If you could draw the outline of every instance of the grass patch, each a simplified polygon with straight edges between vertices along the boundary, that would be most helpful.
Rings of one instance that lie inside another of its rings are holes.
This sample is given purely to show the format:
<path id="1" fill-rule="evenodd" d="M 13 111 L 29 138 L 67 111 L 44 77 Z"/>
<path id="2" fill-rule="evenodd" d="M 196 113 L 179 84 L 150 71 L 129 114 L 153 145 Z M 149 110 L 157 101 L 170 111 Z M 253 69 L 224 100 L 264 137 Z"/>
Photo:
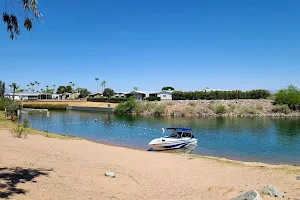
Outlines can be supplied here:
<path id="1" fill-rule="evenodd" d="M 66 110 L 66 109 L 68 106 L 68 104 L 48 104 L 32 103 L 25 103 L 27 104 L 23 104 L 23 108 L 41 109 L 57 110 Z"/>
<path id="2" fill-rule="evenodd" d="M 227 111 L 226 107 L 223 105 L 217 105 L 215 108 L 216 115 L 217 114 L 225 114 Z"/>
<path id="3" fill-rule="evenodd" d="M 187 103 L 189 104 L 187 105 L 194 107 L 196 106 L 196 102 L 191 101 Z"/>
<path id="4" fill-rule="evenodd" d="M 291 110 L 288 105 L 284 104 L 286 105 L 276 105 L 273 109 L 272 107 L 272 112 L 277 113 L 281 113 L 288 114 L 292 111 Z"/>

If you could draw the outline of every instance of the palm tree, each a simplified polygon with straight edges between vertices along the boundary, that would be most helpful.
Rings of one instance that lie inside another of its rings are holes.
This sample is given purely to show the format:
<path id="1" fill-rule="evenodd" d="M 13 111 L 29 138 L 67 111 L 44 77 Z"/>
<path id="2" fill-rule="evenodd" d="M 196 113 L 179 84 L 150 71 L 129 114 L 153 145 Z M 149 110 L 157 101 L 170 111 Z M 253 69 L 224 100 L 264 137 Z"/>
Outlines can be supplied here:
<path id="1" fill-rule="evenodd" d="M 31 82 L 30 85 L 32 86 L 32 90 L 34 94 L 34 83 Z"/>
<path id="2" fill-rule="evenodd" d="M 75 85 L 76 84 L 72 83 L 72 88 L 73 94 L 75 91 Z"/>
<path id="3" fill-rule="evenodd" d="M 95 78 L 97 87 L 97 94 L 98 92 L 98 82 L 99 78 Z"/>
<path id="4" fill-rule="evenodd" d="M 54 83 L 53 88 L 53 95 L 55 92 L 56 85 Z"/>
<path id="5" fill-rule="evenodd" d="M 137 87 L 132 88 L 135 90 L 133 91 L 136 91 L 140 89 Z"/>
<path id="6" fill-rule="evenodd" d="M 30 90 L 30 85 L 28 84 L 27 83 L 28 91 Z"/>
<path id="7" fill-rule="evenodd" d="M 38 87 L 37 85 L 37 92 L 39 90 L 39 86 L 40 84 L 41 83 L 37 82 Z"/>
<path id="8" fill-rule="evenodd" d="M 106 83 L 105 79 L 101 84 L 102 88 L 102 93 L 104 91 Z"/>
<path id="9" fill-rule="evenodd" d="M 37 89 L 38 82 L 36 81 L 34 82 L 36 87 L 35 89 L 37 92 L 38 88 Z"/>
<path id="10" fill-rule="evenodd" d="M 48 93 L 48 90 L 49 86 L 47 84 L 46 86 L 46 93 Z"/>
<path id="11" fill-rule="evenodd" d="M 10 85 L 8 86 L 12 88 L 13 96 L 13 101 L 14 99 L 15 94 L 16 90 L 20 87 L 15 83 L 13 83 Z"/>

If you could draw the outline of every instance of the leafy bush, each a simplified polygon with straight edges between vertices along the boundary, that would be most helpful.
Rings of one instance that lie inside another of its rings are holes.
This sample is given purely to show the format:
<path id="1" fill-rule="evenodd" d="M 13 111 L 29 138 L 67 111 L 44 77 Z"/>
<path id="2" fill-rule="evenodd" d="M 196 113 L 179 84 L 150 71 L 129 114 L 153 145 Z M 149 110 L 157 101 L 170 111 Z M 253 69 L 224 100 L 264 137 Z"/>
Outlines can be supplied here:
<path id="1" fill-rule="evenodd" d="M 291 111 L 288 105 L 284 104 L 286 105 L 276 105 L 273 109 L 272 107 L 272 112 L 276 113 L 280 113 L 289 114 Z"/>
<path id="2" fill-rule="evenodd" d="M 124 102 L 129 100 L 129 98 L 88 98 L 87 101 L 96 102 L 104 102 L 113 103 L 117 103 Z"/>
<path id="3" fill-rule="evenodd" d="M 146 98 L 146 100 L 151 101 L 159 101 L 162 99 L 159 97 L 150 96 Z"/>
<path id="4" fill-rule="evenodd" d="M 174 91 L 172 94 L 172 99 L 175 100 L 197 100 L 201 99 L 210 100 L 218 100 L 225 99 L 223 100 L 234 99 L 258 99 L 262 98 L 264 99 L 270 96 L 270 92 L 266 90 L 255 90 L 243 92 L 239 90 L 234 90 L 232 91 L 209 91 L 211 92 L 201 91 L 190 92 Z"/>
<path id="5" fill-rule="evenodd" d="M 22 106 L 21 104 L 15 101 L 7 99 L 6 101 L 5 99 L 5 105 L 4 105 L 6 109 L 6 114 L 11 117 L 12 121 L 16 115 L 17 117 L 17 111 L 20 110 L 21 110 Z"/>
<path id="6" fill-rule="evenodd" d="M 129 114 L 133 112 L 135 111 L 133 110 L 135 110 L 137 106 L 137 102 L 135 101 L 135 97 L 130 97 L 128 101 L 124 102 L 123 102 L 119 104 L 115 107 L 114 112 L 117 114 Z"/>
<path id="7" fill-rule="evenodd" d="M 20 138 L 26 138 L 28 133 L 27 129 L 21 125 L 18 125 L 18 126 L 12 129 L 11 132 L 13 136 Z"/>
<path id="8" fill-rule="evenodd" d="M 114 96 L 115 93 L 114 90 L 113 90 L 109 88 L 105 88 L 103 92 L 103 96 L 108 97 Z"/>
<path id="9" fill-rule="evenodd" d="M 159 104 L 155 107 L 154 112 L 153 114 L 156 115 L 160 115 L 164 114 L 166 107 L 167 106 L 163 104 Z"/>
<path id="10" fill-rule="evenodd" d="M 225 111 L 227 111 L 225 106 L 223 105 L 217 105 L 215 108 L 216 114 L 223 114 L 227 112 Z"/>
<path id="11" fill-rule="evenodd" d="M 23 120 L 23 124 L 22 124 L 24 128 L 28 128 L 29 126 L 29 122 L 27 118 L 24 118 Z"/>
<path id="12" fill-rule="evenodd" d="M 66 109 L 68 106 L 68 104 L 46 104 L 30 103 L 25 103 L 27 104 L 23 104 L 23 108 L 41 109 L 57 110 L 66 110 Z"/>
<path id="13" fill-rule="evenodd" d="M 281 105 L 285 104 L 288 105 L 289 108 L 295 110 L 300 110 L 300 90 L 296 87 L 291 85 L 286 89 L 279 90 L 279 92 L 275 94 L 275 101 L 276 103 Z"/>

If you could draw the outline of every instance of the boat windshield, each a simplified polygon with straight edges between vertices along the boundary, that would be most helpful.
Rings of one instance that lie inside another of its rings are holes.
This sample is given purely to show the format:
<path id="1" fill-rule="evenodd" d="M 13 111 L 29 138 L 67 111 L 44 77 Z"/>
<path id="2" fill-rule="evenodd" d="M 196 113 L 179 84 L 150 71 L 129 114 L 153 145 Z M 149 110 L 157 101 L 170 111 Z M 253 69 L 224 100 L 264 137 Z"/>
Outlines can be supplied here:
<path id="1" fill-rule="evenodd" d="M 192 135 L 191 131 L 184 131 L 176 129 L 167 129 L 166 133 L 165 134 L 166 136 L 174 138 L 181 138 L 185 137 L 194 138 L 193 133 Z"/>

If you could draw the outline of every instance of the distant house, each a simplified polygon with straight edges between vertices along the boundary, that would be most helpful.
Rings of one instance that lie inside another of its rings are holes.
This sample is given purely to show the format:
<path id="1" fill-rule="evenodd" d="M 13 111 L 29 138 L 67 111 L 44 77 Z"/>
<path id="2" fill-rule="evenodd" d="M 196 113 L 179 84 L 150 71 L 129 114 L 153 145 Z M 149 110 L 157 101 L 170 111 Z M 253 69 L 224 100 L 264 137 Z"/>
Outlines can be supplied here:
<path id="1" fill-rule="evenodd" d="M 53 94 L 41 93 L 13 93 L 15 94 L 11 93 L 5 93 L 4 97 L 5 96 L 7 98 L 11 99 L 15 98 L 13 99 L 23 101 L 30 100 L 28 101 L 36 100 L 53 99 Z"/>
<path id="2" fill-rule="evenodd" d="M 112 97 L 119 98 L 124 98 L 129 97 L 127 96 L 131 93 L 129 92 L 115 92 L 114 96 Z"/>
<path id="3" fill-rule="evenodd" d="M 103 97 L 103 94 L 99 92 L 98 93 L 90 94 L 87 96 L 90 98 L 99 98 Z"/>
<path id="4" fill-rule="evenodd" d="M 172 91 L 168 91 L 170 90 L 166 91 L 162 91 L 158 93 L 157 92 L 157 97 L 160 97 L 162 101 L 163 100 L 172 100 Z"/>

